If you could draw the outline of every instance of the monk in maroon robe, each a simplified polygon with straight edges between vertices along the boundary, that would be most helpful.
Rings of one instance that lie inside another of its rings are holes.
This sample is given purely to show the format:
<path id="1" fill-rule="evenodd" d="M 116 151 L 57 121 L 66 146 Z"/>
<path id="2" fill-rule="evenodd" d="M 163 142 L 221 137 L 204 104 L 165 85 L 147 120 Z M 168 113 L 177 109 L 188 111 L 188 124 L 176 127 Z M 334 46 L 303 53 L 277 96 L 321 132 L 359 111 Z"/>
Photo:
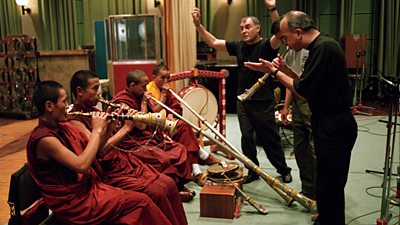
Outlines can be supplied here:
<path id="1" fill-rule="evenodd" d="M 175 173 L 179 174 L 178 185 L 179 183 L 178 189 L 180 188 L 184 190 L 183 184 L 192 180 L 191 169 L 191 164 L 190 160 L 187 160 L 187 154 L 185 146 L 172 140 L 166 135 L 158 130 L 144 124 L 138 124 L 134 130 L 128 135 L 132 138 L 125 138 L 120 145 L 125 149 L 130 149 L 134 148 L 139 150 L 133 153 L 144 162 L 150 164 L 160 172 L 165 173 L 165 169 L 171 169 L 164 166 L 174 165 Z M 133 82 L 130 83 L 133 91 L 125 90 L 119 93 L 113 98 L 113 102 L 128 106 L 130 108 L 146 113 L 148 112 L 142 109 L 140 101 L 133 93 L 134 91 L 139 96 L 143 94 L 146 89 L 147 82 L 140 79 L 147 79 L 147 75 L 142 73 L 135 78 L 137 83 Z M 151 149 L 151 146 L 158 146 L 158 148 L 163 149 L 164 153 L 159 154 L 157 151 L 143 151 L 145 145 Z M 144 106 L 147 110 L 147 103 L 145 102 Z M 165 160 L 165 159 L 169 159 L 169 163 Z M 174 160 L 170 160 L 172 156 Z"/>
<path id="2" fill-rule="evenodd" d="M 30 173 L 38 186 L 46 204 L 53 212 L 58 223 L 63 224 L 158 224 L 171 224 L 162 212 L 148 196 L 142 193 L 124 190 L 119 188 L 110 186 L 101 182 L 102 171 L 96 159 L 96 154 L 106 154 L 97 150 L 103 148 L 104 142 L 111 134 L 110 123 L 107 118 L 108 113 L 95 112 L 92 117 L 93 132 L 89 139 L 77 128 L 66 121 L 66 110 L 68 106 L 66 100 L 67 94 L 60 84 L 54 81 L 43 81 L 37 87 L 34 94 L 34 101 L 39 113 L 39 123 L 30 136 L 27 147 L 27 156 Z"/>
<path id="3" fill-rule="evenodd" d="M 199 161 L 198 153 L 200 149 L 200 146 L 197 138 L 194 133 L 192 128 L 188 124 L 181 120 L 179 120 L 176 129 L 172 135 L 172 139 L 182 144 L 186 147 L 188 153 L 188 157 L 191 163 L 198 163 Z M 178 99 L 171 94 L 172 93 L 167 92 L 160 95 L 160 98 L 154 97 L 158 100 L 163 97 L 165 100 L 164 104 L 180 115 L 182 115 L 182 108 L 180 103 Z M 150 99 L 148 106 L 150 112 L 159 112 L 162 108 L 161 106 L 154 102 Z M 173 114 L 168 114 L 169 119 L 173 119 Z M 154 82 L 150 82 L 148 86 L 155 83 Z M 153 97 L 155 95 L 152 91 Z M 151 89 L 148 90 L 151 92 Z"/>
<path id="4" fill-rule="evenodd" d="M 191 126 L 185 122 L 179 119 L 177 127 L 172 137 L 172 139 L 184 145 L 189 153 L 188 157 L 191 161 L 192 164 L 202 163 L 201 164 L 211 165 L 215 163 L 219 163 L 221 160 L 210 153 L 210 154 L 201 149 L 199 143 L 198 139 L 195 135 Z M 169 82 L 170 72 L 168 67 L 163 64 L 159 64 L 154 68 L 152 73 L 153 79 L 147 86 L 147 90 L 149 90 L 154 98 L 158 100 L 163 103 L 170 108 L 176 113 L 182 116 L 183 110 L 180 101 L 168 90 L 170 89 Z M 162 111 L 163 107 L 152 99 L 148 101 L 150 112 L 157 112 Z M 169 112 L 168 117 L 170 120 L 174 119 L 174 115 Z"/>
<path id="5" fill-rule="evenodd" d="M 127 190 L 131 190 L 141 192 L 147 194 L 159 207 L 172 224 L 180 225 L 187 224 L 186 218 L 181 199 L 179 195 L 175 182 L 169 177 L 160 173 L 151 166 L 145 164 L 133 155 L 129 157 L 113 146 L 118 145 L 118 143 L 132 128 L 134 122 L 126 121 L 121 129 L 108 140 L 104 148 L 110 148 L 107 154 L 100 159 L 100 164 L 104 174 L 103 182 L 107 184 Z M 86 70 L 81 70 L 74 73 L 70 83 L 71 90 L 75 97 L 73 107 L 70 112 L 90 112 L 101 111 L 95 107 L 98 100 L 100 82 L 98 76 L 93 72 Z M 90 137 L 93 128 L 91 118 L 82 116 L 72 115 L 68 115 L 67 119 Z"/>

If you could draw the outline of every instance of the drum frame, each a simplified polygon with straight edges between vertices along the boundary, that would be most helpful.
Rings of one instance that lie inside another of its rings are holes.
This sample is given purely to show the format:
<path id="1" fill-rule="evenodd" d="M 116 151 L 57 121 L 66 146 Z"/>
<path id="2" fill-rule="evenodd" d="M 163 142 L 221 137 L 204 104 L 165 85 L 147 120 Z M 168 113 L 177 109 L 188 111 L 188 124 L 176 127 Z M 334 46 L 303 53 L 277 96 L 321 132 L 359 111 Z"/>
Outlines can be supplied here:
<path id="1" fill-rule="evenodd" d="M 205 92 L 206 92 L 207 95 L 211 95 L 211 98 L 215 100 L 215 105 L 212 105 L 217 107 L 217 110 L 213 116 L 211 120 L 208 113 L 207 115 L 203 117 L 212 124 L 216 121 L 219 112 L 218 111 L 218 100 L 217 100 L 212 92 L 204 86 L 199 84 L 192 84 L 188 86 L 181 89 L 178 94 L 186 103 L 190 105 L 188 100 L 186 99 L 185 101 L 185 96 L 195 91 L 201 90 Z M 187 119 L 193 123 L 199 125 L 197 126 L 201 126 L 202 129 L 206 130 L 209 128 L 200 122 L 202 121 L 192 113 L 188 107 L 181 103 L 183 110 L 182 114 L 185 118 L 185 115 L 183 115 L 185 110 L 187 110 L 187 113 L 192 117 L 186 117 Z M 192 118 L 193 118 L 198 122 L 194 123 Z M 206 103 L 207 108 L 210 109 L 210 108 Z M 200 114 L 202 113 L 200 112 L 196 112 Z M 192 109 L 196 111 L 196 110 L 192 108 Z M 190 106 L 193 107 L 193 105 Z M 208 98 L 207 101 L 209 100 Z"/>
<path id="2" fill-rule="evenodd" d="M 217 113 L 219 132 L 226 138 L 226 81 L 225 79 L 229 76 L 229 72 L 223 68 L 220 72 L 205 70 L 199 70 L 193 67 L 193 69 L 186 71 L 171 74 L 169 80 L 171 82 L 183 79 L 192 78 L 202 77 L 213 78 L 218 79 L 218 97 L 217 101 L 218 105 L 218 115 Z M 210 141 L 203 142 L 206 145 L 211 145 L 211 149 L 213 152 L 217 151 L 219 147 Z M 194 83 L 197 84 L 197 79 Z"/>

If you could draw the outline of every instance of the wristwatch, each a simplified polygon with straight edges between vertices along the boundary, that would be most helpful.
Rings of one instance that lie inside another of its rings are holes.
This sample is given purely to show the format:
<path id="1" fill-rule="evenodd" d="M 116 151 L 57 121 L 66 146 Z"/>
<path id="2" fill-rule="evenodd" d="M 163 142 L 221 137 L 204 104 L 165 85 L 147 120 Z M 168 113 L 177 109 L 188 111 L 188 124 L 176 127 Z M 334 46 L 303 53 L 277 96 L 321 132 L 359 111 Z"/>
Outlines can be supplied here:
<path id="1" fill-rule="evenodd" d="M 270 73 L 270 76 L 274 79 L 276 79 L 276 76 L 279 71 L 280 71 L 278 67 L 274 72 Z"/>

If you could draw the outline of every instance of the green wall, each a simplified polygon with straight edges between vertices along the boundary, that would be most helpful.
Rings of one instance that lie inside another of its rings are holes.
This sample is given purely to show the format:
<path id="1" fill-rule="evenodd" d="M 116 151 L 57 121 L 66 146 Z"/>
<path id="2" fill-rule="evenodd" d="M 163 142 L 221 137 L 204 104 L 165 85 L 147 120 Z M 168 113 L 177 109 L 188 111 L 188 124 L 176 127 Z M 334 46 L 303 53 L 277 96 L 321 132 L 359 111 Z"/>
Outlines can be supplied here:
<path id="1" fill-rule="evenodd" d="M 372 75 L 373 68 L 376 67 L 377 61 L 377 18 L 378 0 L 355 0 L 354 25 L 354 29 L 353 34 L 367 34 L 366 72 L 366 76 Z M 342 37 L 339 37 L 340 25 L 340 1 L 324 0 L 314 1 L 317 6 L 317 15 L 314 22 L 317 24 L 320 31 L 328 34 L 333 38 L 342 44 Z M 259 1 L 257 8 L 256 15 L 260 18 L 262 25 L 262 35 L 266 37 L 270 36 L 271 20 L 263 1 Z M 278 1 L 278 9 L 281 16 L 286 12 L 292 10 L 298 10 L 297 4 L 298 0 L 290 0 L 286 1 Z M 280 49 L 283 51 L 284 47 Z"/>

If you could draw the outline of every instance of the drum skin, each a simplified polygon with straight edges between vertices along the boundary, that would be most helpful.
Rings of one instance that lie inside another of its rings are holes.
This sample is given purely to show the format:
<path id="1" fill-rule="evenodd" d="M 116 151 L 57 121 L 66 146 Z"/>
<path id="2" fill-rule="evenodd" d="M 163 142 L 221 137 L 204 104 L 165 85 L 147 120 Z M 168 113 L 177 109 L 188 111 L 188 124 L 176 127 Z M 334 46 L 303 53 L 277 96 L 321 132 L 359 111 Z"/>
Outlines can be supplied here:
<path id="1" fill-rule="evenodd" d="M 214 124 L 218 113 L 218 103 L 215 97 L 212 92 L 203 86 L 198 84 L 192 85 L 184 88 L 178 93 L 181 98 L 195 111 L 206 120 L 211 124 Z M 195 125 L 202 128 L 204 130 L 208 130 L 207 126 L 201 123 L 201 120 L 194 115 L 184 104 L 181 104 L 183 109 L 182 113 L 184 118 L 188 120 Z"/>

